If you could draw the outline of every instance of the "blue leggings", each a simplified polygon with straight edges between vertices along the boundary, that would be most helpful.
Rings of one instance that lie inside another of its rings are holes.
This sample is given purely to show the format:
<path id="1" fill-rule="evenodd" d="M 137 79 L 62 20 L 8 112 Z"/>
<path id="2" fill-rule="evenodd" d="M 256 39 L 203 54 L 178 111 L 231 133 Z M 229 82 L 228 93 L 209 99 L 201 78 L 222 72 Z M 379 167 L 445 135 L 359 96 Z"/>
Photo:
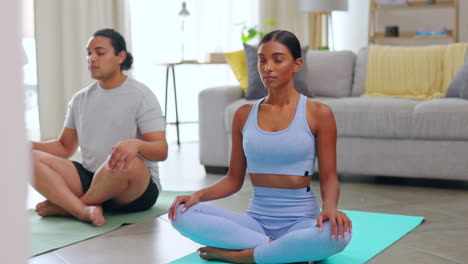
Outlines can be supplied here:
<path id="1" fill-rule="evenodd" d="M 351 238 L 351 233 L 340 239 L 331 239 L 331 229 L 329 223 L 325 221 L 323 232 L 316 227 L 316 217 L 318 213 L 318 207 L 309 207 L 317 204 L 313 192 L 309 192 L 305 189 L 295 190 L 289 190 L 254 187 L 254 195 L 246 214 L 241 214 L 202 204 L 198 204 L 191 207 L 185 212 L 180 211 L 183 205 L 179 206 L 176 218 L 171 224 L 183 235 L 198 243 L 209 246 L 235 250 L 250 249 L 254 248 L 254 259 L 256 263 L 287 263 L 305 261 L 317 261 L 342 251 L 347 245 Z M 303 206 L 308 206 L 308 210 L 303 210 Z M 270 238 L 275 240 L 269 243 Z M 294 206 L 290 205 L 294 200 Z"/>

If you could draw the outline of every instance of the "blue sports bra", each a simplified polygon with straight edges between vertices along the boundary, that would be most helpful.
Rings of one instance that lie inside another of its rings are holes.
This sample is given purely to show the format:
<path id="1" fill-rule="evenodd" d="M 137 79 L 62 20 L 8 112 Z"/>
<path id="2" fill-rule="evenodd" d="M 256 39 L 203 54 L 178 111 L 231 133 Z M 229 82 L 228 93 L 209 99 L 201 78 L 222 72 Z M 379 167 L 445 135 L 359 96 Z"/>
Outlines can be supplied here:
<path id="1" fill-rule="evenodd" d="M 275 132 L 270 132 L 262 130 L 258 125 L 258 113 L 259 105 L 263 102 L 265 98 L 260 99 L 254 104 L 242 131 L 243 137 L 243 147 L 247 162 L 247 169 L 248 173 L 291 175 L 311 175 L 314 170 L 316 155 L 316 141 L 315 137 L 310 130 L 306 117 L 306 107 L 307 97 L 301 94 L 293 121 L 286 129 Z"/>

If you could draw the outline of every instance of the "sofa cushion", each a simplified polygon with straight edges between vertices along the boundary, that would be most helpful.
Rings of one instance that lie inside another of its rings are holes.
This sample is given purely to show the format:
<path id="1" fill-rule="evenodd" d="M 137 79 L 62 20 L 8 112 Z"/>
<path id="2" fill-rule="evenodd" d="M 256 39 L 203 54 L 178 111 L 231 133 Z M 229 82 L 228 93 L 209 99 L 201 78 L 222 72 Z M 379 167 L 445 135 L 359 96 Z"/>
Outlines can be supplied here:
<path id="1" fill-rule="evenodd" d="M 442 99 L 431 100 L 418 103 L 414 108 L 413 119 L 412 137 L 418 139 L 454 140 L 468 140 L 468 100 L 457 98 L 440 98 Z"/>
<path id="2" fill-rule="evenodd" d="M 360 96 L 365 92 L 366 75 L 367 69 L 367 62 L 369 50 L 369 47 L 364 47 L 359 50 L 357 54 L 356 59 L 354 70 L 354 75 L 352 89 L 351 96 L 355 97 Z"/>
<path id="3" fill-rule="evenodd" d="M 450 84 L 446 95 L 448 97 L 458 97 L 466 99 L 468 99 L 468 60 L 467 62 L 466 59 L 464 64 L 459 70 Z"/>
<path id="4" fill-rule="evenodd" d="M 259 74 L 257 67 L 258 58 L 257 57 L 257 48 L 258 47 L 243 43 L 247 63 L 248 79 L 248 85 L 245 97 L 250 100 L 259 99 L 267 95 L 268 91 L 264 86 Z M 308 82 L 307 77 L 308 70 L 307 69 L 307 60 L 305 55 L 309 49 L 307 45 L 301 49 L 301 54 L 303 61 L 303 66 L 299 72 L 295 73 L 294 80 L 294 85 L 296 90 L 300 93 L 306 96 L 310 97 L 311 95 L 309 91 L 307 86 Z"/>
<path id="5" fill-rule="evenodd" d="M 313 96 L 324 97 L 343 97 L 350 96 L 352 83 L 355 60 L 356 56 L 352 51 L 337 51 L 333 52 L 327 51 L 320 51 L 310 50 L 307 55 L 308 79 L 308 84 L 309 90 Z"/>
<path id="6" fill-rule="evenodd" d="M 408 138 L 411 134 L 411 128 L 413 108 L 418 101 L 406 99 L 390 98 L 360 98 L 353 97 L 349 98 L 344 98 L 322 101 L 332 108 L 335 117 L 339 136 L 379 138 Z"/>
<path id="7" fill-rule="evenodd" d="M 257 53 L 257 47 L 250 45 L 244 43 L 244 49 L 246 58 L 248 75 L 248 85 L 247 90 L 245 96 L 248 99 L 257 99 L 263 97 L 267 94 L 267 90 L 264 86 L 260 78 L 257 68 L 257 60 L 258 62 Z"/>

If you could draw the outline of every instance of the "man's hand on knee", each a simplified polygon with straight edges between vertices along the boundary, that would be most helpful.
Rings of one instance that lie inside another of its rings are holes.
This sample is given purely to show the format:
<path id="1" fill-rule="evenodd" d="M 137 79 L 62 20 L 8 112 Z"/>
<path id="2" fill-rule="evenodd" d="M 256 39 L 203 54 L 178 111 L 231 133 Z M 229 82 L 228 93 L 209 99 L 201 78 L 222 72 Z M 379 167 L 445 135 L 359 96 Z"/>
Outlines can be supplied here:
<path id="1" fill-rule="evenodd" d="M 116 144 L 112 147 L 112 152 L 110 157 L 108 161 L 108 168 L 112 171 L 116 171 L 123 170 L 125 173 L 128 169 L 128 167 L 133 159 L 137 156 L 139 149 L 139 144 L 138 140 L 128 140 L 126 141 L 121 141 Z"/>

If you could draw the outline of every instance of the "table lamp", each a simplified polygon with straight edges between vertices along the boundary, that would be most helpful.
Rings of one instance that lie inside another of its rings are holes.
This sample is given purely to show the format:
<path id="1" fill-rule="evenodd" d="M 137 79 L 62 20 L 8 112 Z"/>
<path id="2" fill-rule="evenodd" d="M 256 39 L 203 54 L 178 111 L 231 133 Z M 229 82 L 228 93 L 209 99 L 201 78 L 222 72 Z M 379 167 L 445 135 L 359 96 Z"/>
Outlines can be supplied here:
<path id="1" fill-rule="evenodd" d="M 313 12 L 313 24 L 310 47 L 312 49 L 329 49 L 333 50 L 333 31 L 331 11 L 346 11 L 348 8 L 348 0 L 299 0 L 298 6 L 300 11 L 305 12 Z M 329 37 L 330 36 L 331 40 L 329 43 Z"/>
<path id="2" fill-rule="evenodd" d="M 182 34 L 181 41 L 181 61 L 184 61 L 184 45 L 185 35 L 184 31 L 185 31 L 184 25 L 186 17 L 190 15 L 190 14 L 187 9 L 186 4 L 186 2 L 182 2 L 182 8 L 178 15 L 181 17 L 181 30 Z"/>

